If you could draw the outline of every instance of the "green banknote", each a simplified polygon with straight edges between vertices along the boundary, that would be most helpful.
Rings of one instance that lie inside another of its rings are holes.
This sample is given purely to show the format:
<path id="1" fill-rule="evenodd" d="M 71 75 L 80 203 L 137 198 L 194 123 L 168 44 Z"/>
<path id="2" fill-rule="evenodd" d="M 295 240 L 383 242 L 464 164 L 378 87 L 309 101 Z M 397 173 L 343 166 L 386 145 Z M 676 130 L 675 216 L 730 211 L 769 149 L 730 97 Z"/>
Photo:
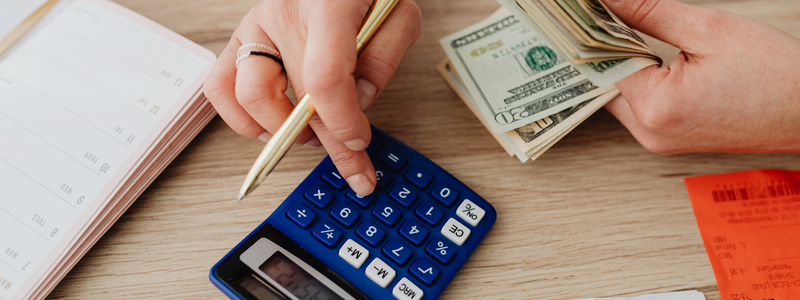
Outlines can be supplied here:
<path id="1" fill-rule="evenodd" d="M 583 74 L 585 70 L 602 74 L 616 74 L 615 68 L 625 65 L 625 61 L 615 64 L 599 63 L 593 66 L 583 66 L 581 70 L 537 33 L 521 22 L 511 13 L 505 12 L 494 16 L 472 26 L 441 39 L 441 44 L 484 118 L 489 124 L 494 133 L 502 133 L 518 128 L 562 111 L 611 90 L 614 82 L 599 84 Z"/>

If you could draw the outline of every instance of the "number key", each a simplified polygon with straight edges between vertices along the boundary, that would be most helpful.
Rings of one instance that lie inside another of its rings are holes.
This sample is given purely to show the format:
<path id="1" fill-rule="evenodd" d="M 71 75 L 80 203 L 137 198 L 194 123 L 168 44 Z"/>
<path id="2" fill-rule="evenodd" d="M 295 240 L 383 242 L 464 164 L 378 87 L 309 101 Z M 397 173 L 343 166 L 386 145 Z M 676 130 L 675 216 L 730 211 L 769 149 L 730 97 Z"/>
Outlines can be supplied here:
<path id="1" fill-rule="evenodd" d="M 382 250 L 382 253 L 392 261 L 398 265 L 403 266 L 409 259 L 412 256 L 413 252 L 410 248 L 401 242 L 395 239 L 390 239 L 387 243 Z"/>
<path id="2" fill-rule="evenodd" d="M 330 212 L 331 217 L 332 217 L 338 222 L 347 228 L 351 227 L 359 217 L 359 213 L 357 210 L 343 202 L 339 202 Z"/>
<path id="3" fill-rule="evenodd" d="M 399 231 L 400 235 L 410 242 L 414 245 L 417 246 L 421 245 L 424 240 L 428 235 L 428 231 L 421 225 L 417 223 L 412 220 L 408 220 L 400 227 Z"/>
<path id="4" fill-rule="evenodd" d="M 435 199 L 444 206 L 449 208 L 453 205 L 455 201 L 458 197 L 458 193 L 454 190 L 448 186 L 442 183 L 437 183 L 431 190 L 430 195 Z"/>
<path id="5" fill-rule="evenodd" d="M 357 235 L 368 244 L 373 247 L 377 246 L 382 240 L 386 233 L 376 225 L 369 221 L 365 221 L 358 227 L 356 231 L 356 235 Z"/>
<path id="6" fill-rule="evenodd" d="M 398 221 L 402 214 L 398 209 L 388 204 L 387 202 L 381 201 L 372 211 L 372 215 L 386 225 L 386 226 L 393 227 L 397 221 Z"/>
<path id="7" fill-rule="evenodd" d="M 427 224 L 431 226 L 436 226 L 441 219 L 444 215 L 444 211 L 443 211 L 435 206 L 429 201 L 423 201 L 418 207 L 415 211 L 415 214 Z"/>
<path id="8" fill-rule="evenodd" d="M 376 176 L 377 180 L 376 187 L 377 189 L 382 190 L 392 181 L 392 173 L 389 172 L 382 169 L 378 167 L 376 167 Z"/>
<path id="9" fill-rule="evenodd" d="M 360 207 L 362 208 L 366 208 L 370 205 L 371 205 L 374 199 L 376 198 L 375 193 L 365 196 L 361 196 L 356 193 L 351 189 L 348 189 L 347 194 L 346 192 L 347 197 L 355 203 Z"/>
<path id="10" fill-rule="evenodd" d="M 405 208 L 409 208 L 414 202 L 417 198 L 418 194 L 409 187 L 402 183 L 398 183 L 390 192 L 389 196 L 399 204 Z"/>

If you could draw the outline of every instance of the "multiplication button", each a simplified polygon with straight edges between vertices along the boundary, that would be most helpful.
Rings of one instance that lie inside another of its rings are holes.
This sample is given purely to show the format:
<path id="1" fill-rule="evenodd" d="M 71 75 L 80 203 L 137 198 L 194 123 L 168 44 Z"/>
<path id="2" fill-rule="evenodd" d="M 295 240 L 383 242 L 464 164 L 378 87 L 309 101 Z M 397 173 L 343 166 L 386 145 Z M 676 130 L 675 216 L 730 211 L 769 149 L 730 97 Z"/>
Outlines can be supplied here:
<path id="1" fill-rule="evenodd" d="M 333 194 L 326 189 L 322 187 L 318 184 L 314 184 L 306 191 L 304 195 L 306 199 L 320 209 L 324 209 L 331 201 L 334 197 Z"/>
<path id="2" fill-rule="evenodd" d="M 477 226 L 485 215 L 485 210 L 480 207 L 468 199 L 466 199 L 458 206 L 456 213 L 462 219 L 468 223 L 473 226 Z"/>
<path id="3" fill-rule="evenodd" d="M 453 218 L 450 218 L 443 226 L 440 232 L 446 237 L 459 246 L 462 246 L 472 231 L 464 225 Z"/>
<path id="4" fill-rule="evenodd" d="M 369 253 L 366 248 L 349 238 L 344 244 L 338 251 L 339 256 L 350 264 L 355 268 L 360 268 L 367 259 L 369 257 Z"/>
<path id="5" fill-rule="evenodd" d="M 392 269 L 389 265 L 384 262 L 379 258 L 375 258 L 367 267 L 365 271 L 365 275 L 374 282 L 383 288 L 386 288 L 394 279 L 396 275 L 396 271 Z"/>

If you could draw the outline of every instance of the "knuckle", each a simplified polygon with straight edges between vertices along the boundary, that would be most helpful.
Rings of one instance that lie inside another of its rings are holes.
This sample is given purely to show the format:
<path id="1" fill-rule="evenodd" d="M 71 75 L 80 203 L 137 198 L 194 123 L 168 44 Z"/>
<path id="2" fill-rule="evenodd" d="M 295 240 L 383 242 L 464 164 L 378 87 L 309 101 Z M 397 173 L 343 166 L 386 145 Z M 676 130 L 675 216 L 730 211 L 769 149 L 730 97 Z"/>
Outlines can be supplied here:
<path id="1" fill-rule="evenodd" d="M 332 64 L 324 64 L 319 66 L 310 72 L 306 72 L 314 75 L 304 79 L 305 88 L 309 93 L 323 95 L 330 92 L 338 87 L 347 83 L 346 81 L 348 77 L 352 78 L 352 73 Z"/>
<path id="2" fill-rule="evenodd" d="M 346 178 L 353 174 L 358 173 L 354 167 L 357 162 L 358 152 L 349 150 L 345 150 L 345 151 L 329 153 L 333 162 L 337 167 L 341 175 L 342 175 Z"/>

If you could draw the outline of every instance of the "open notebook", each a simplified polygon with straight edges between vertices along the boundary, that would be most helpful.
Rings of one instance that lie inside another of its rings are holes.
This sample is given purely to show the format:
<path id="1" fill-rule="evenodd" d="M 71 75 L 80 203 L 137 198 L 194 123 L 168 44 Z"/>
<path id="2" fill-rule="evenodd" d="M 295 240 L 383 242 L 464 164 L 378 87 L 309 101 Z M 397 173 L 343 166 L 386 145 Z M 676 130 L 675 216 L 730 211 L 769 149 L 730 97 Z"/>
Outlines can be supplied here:
<path id="1" fill-rule="evenodd" d="M 215 54 L 151 21 L 108 0 L 0 0 L 0 44 L 13 38 L 13 47 L 0 57 L 0 300 L 44 298 L 87 251 L 215 114 L 202 92 L 202 84 L 215 59 Z"/>

